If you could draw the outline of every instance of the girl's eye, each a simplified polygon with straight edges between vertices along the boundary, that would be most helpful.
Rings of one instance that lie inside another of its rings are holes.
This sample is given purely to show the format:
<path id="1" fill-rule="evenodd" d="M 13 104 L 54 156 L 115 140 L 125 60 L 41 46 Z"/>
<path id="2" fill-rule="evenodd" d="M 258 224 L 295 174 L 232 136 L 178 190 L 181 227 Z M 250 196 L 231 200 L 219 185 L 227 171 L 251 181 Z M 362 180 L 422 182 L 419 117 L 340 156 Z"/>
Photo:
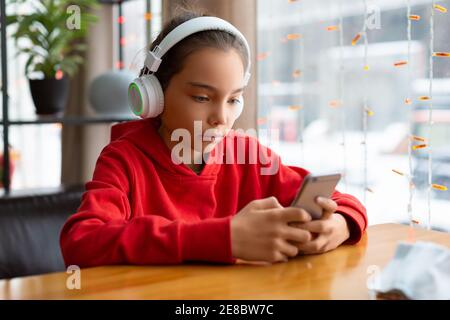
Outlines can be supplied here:
<path id="1" fill-rule="evenodd" d="M 208 97 L 200 96 L 193 96 L 193 99 L 198 102 L 205 102 L 209 101 L 209 98 Z"/>
<path id="2" fill-rule="evenodd" d="M 233 99 L 232 100 L 231 98 L 230 103 L 235 104 L 240 104 L 241 103 L 240 99 L 235 98 Z"/>

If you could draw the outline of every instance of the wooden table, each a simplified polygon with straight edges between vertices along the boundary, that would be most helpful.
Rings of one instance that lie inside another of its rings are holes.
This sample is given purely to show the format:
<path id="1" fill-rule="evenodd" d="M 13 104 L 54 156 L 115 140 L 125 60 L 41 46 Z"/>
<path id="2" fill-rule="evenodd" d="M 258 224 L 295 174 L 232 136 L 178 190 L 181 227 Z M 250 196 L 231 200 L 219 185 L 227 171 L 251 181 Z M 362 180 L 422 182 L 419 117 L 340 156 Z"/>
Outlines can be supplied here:
<path id="1" fill-rule="evenodd" d="M 259 265 L 242 263 L 232 266 L 201 264 L 191 264 L 176 266 L 112 266 L 81 269 L 81 289 L 68 290 L 65 284 L 69 275 L 64 272 L 10 279 L 0 281 L 0 299 L 368 299 L 367 280 L 371 273 L 378 268 L 382 269 L 392 257 L 399 241 L 430 241 L 450 247 L 450 234 L 419 229 L 412 229 L 406 226 L 397 224 L 384 224 L 370 227 L 359 244 L 352 246 L 342 246 L 331 252 L 320 255 L 298 257 L 287 262 L 271 265 Z"/>

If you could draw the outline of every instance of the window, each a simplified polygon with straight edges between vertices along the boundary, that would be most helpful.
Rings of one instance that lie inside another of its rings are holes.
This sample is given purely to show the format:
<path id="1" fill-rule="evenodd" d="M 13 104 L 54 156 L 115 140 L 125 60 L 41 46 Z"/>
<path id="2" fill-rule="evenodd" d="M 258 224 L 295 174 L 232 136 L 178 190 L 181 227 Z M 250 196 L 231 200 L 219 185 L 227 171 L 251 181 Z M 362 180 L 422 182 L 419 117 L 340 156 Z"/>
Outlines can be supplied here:
<path id="1" fill-rule="evenodd" d="M 154 40 L 161 30 L 162 24 L 162 5 L 161 0 L 154 1 L 146 0 L 144 1 L 128 1 L 123 4 L 123 14 L 125 18 L 124 29 L 124 35 L 126 39 L 124 49 L 124 68 L 132 68 L 133 64 L 139 63 L 142 58 L 142 50 Z M 119 46 L 117 43 L 115 47 Z M 132 71 L 135 72 L 134 68 Z"/>
<path id="2" fill-rule="evenodd" d="M 43 188 L 59 186 L 61 181 L 61 136 L 62 126 L 58 123 L 45 125 L 32 125 L 10 126 L 10 143 L 15 169 L 11 185 L 12 189 L 35 188 Z M 127 69 L 137 51 L 145 46 L 150 38 L 154 38 L 161 28 L 161 1 L 140 0 L 123 3 L 123 14 L 125 18 L 124 29 L 124 65 Z M 15 58 L 17 52 L 14 41 L 8 36 L 8 63 L 9 118 L 15 120 L 32 119 L 36 118 L 34 107 L 28 85 L 28 81 L 24 75 L 24 66 L 27 58 L 22 55 Z M 8 14 L 27 12 L 33 8 L 29 1 L 19 5 L 8 5 Z M 115 10 L 113 20 L 118 21 L 118 10 Z M 118 48 L 118 39 L 110 39 L 116 43 L 115 48 Z M 0 143 L 3 151 L 3 138 Z M 8 27 L 9 34 L 13 31 Z M 119 57 L 116 51 L 114 56 Z"/>
<path id="3" fill-rule="evenodd" d="M 284 1 L 260 0 L 258 4 L 258 125 L 260 131 L 272 129 L 278 130 L 279 141 L 275 143 L 269 139 L 267 143 L 280 154 L 284 163 L 301 166 L 315 173 L 337 171 L 346 174 L 337 189 L 353 194 L 366 204 L 370 224 L 389 222 L 408 222 L 409 183 L 407 178 L 391 170 L 409 173 L 408 146 L 410 127 L 413 135 L 428 139 L 428 115 L 429 101 L 419 101 L 419 96 L 428 96 L 429 82 L 430 18 L 431 0 L 411 1 L 411 14 L 420 15 L 420 20 L 412 20 L 409 64 L 394 67 L 395 62 L 408 61 L 407 21 L 407 0 L 387 0 L 367 1 L 367 11 L 375 24 L 368 31 L 367 60 L 368 70 L 364 70 L 366 56 L 364 38 L 356 39 L 356 35 L 362 31 L 365 19 L 365 6 L 363 0 Z M 431 141 L 433 148 L 433 183 L 450 187 L 450 58 L 434 58 L 433 103 L 435 110 L 433 132 Z M 412 208 L 413 219 L 423 226 L 427 226 L 428 147 L 412 151 L 414 181 Z M 432 227 L 450 230 L 450 191 L 432 190 L 431 221 Z M 448 15 L 434 10 L 435 35 L 434 52 L 450 52 L 449 37 L 450 20 Z M 363 125 L 365 98 L 369 107 L 366 111 L 367 125 L 366 140 Z M 449 1 L 436 1 L 437 3 L 449 8 Z M 412 105 L 404 103 L 407 96 L 411 97 Z M 364 140 L 366 141 L 367 161 L 365 155 Z M 413 145 L 422 143 L 414 140 Z M 353 46 L 352 39 L 358 40 Z"/>
<path id="4" fill-rule="evenodd" d="M 61 152 L 61 126 L 56 124 L 48 125 L 35 125 L 13 126 L 9 126 L 9 136 L 12 159 L 14 163 L 14 172 L 12 182 L 12 188 L 18 189 L 29 187 L 48 187 L 60 184 Z M 9 36 L 12 32 L 11 28 L 7 28 L 7 45 L 9 109 L 9 116 L 10 120 L 26 119 L 31 119 L 35 118 L 35 111 L 29 88 L 28 81 L 24 74 L 24 68 L 27 58 L 21 55 L 16 57 L 17 49 L 13 39 Z M 7 5 L 7 15 L 17 13 L 28 13 L 32 8 L 32 4 L 25 2 L 21 5 Z M 3 154 L 3 126 L 2 129 L 2 138 L 0 142 L 1 148 L 0 154 Z M 3 115 L 0 109 L 1 117 Z"/>

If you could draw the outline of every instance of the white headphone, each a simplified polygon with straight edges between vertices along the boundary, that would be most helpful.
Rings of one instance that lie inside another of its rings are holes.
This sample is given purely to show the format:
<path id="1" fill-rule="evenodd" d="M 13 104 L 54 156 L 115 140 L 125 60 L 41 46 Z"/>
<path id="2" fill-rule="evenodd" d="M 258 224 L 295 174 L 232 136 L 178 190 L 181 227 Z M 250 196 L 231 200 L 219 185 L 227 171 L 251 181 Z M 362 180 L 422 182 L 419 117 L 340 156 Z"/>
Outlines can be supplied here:
<path id="1" fill-rule="evenodd" d="M 128 94 L 128 98 L 131 109 L 135 115 L 145 118 L 151 118 L 156 117 L 163 112 L 164 104 L 164 96 L 161 84 L 154 74 L 157 71 L 162 61 L 162 57 L 176 44 L 185 38 L 195 33 L 210 30 L 217 30 L 224 31 L 233 35 L 241 40 L 245 47 L 248 59 L 244 79 L 244 86 L 246 86 L 250 78 L 250 68 L 251 64 L 250 53 L 250 49 L 247 41 L 240 31 L 227 21 L 216 17 L 199 17 L 187 21 L 179 25 L 166 36 L 153 50 L 148 52 L 144 64 L 153 74 L 148 74 L 137 78 L 129 85 Z M 243 97 L 236 113 L 236 120 L 242 112 L 244 104 Z"/>

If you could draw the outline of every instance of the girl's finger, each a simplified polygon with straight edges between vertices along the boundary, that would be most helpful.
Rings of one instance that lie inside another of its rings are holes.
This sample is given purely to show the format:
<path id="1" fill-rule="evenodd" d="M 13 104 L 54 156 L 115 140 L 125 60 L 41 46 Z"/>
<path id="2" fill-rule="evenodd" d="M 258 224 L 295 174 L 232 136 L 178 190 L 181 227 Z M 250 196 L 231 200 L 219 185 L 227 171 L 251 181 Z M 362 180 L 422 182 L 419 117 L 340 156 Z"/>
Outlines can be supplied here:
<path id="1" fill-rule="evenodd" d="M 326 211 L 324 210 L 322 215 L 321 220 L 329 220 L 331 217 L 335 212 L 336 211 Z"/>
<path id="2" fill-rule="evenodd" d="M 310 232 L 306 230 L 302 230 L 301 228 L 288 226 L 284 229 L 284 233 L 283 236 L 285 239 L 293 241 L 299 243 L 305 243 L 311 240 L 312 236 Z"/>
<path id="3" fill-rule="evenodd" d="M 336 202 L 328 198 L 320 197 L 319 196 L 316 200 L 317 204 L 323 208 L 325 210 L 323 211 L 335 212 L 337 208 L 337 206 Z"/>
<path id="4" fill-rule="evenodd" d="M 303 229 L 313 233 L 328 233 L 330 232 L 332 227 L 331 226 L 329 222 L 329 220 L 315 220 L 310 222 L 305 223 L 300 227 Z"/>
<path id="5" fill-rule="evenodd" d="M 273 196 L 271 197 L 265 198 L 263 199 L 255 200 L 254 203 L 257 209 L 261 210 L 268 209 L 279 208 L 283 208 L 281 204 L 279 203 L 277 198 Z"/>
<path id="6" fill-rule="evenodd" d="M 297 246 L 290 243 L 286 241 L 284 241 L 282 246 L 280 249 L 280 251 L 288 257 L 293 257 L 297 256 L 298 252 L 298 250 Z"/>
<path id="7" fill-rule="evenodd" d="M 320 253 L 326 245 L 329 238 L 325 235 L 321 234 L 314 240 L 303 244 L 300 244 L 297 246 L 300 253 L 307 254 L 313 254 Z"/>
<path id="8" fill-rule="evenodd" d="M 278 252 L 276 255 L 276 257 L 274 261 L 272 261 L 273 263 L 280 262 L 287 262 L 289 257 L 287 255 L 282 252 Z"/>
<path id="9" fill-rule="evenodd" d="M 311 221 L 311 217 L 309 213 L 305 210 L 300 208 L 292 207 L 288 207 L 284 208 L 281 208 L 265 210 L 268 212 L 272 212 L 275 216 L 279 218 L 279 220 L 287 223 L 292 222 L 304 222 Z"/>

